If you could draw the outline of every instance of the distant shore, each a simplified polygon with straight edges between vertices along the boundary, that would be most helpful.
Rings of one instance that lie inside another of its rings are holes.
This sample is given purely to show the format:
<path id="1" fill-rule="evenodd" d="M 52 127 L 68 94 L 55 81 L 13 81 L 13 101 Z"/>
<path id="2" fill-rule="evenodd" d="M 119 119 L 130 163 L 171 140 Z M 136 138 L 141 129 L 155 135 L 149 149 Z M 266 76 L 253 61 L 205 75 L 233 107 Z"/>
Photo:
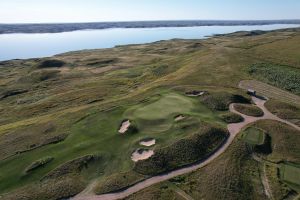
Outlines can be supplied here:
<path id="1" fill-rule="evenodd" d="M 231 26 L 254 25 L 261 25 L 284 24 L 300 24 L 300 20 L 180 20 L 178 21 L 143 21 L 121 22 L 104 22 L 82 23 L 60 23 L 38 24 L 0 24 L 0 34 L 25 33 L 55 33 L 76 31 L 81 30 L 92 29 L 97 30 L 101 29 L 118 28 L 147 28 L 170 27 L 184 27 L 207 26 Z"/>

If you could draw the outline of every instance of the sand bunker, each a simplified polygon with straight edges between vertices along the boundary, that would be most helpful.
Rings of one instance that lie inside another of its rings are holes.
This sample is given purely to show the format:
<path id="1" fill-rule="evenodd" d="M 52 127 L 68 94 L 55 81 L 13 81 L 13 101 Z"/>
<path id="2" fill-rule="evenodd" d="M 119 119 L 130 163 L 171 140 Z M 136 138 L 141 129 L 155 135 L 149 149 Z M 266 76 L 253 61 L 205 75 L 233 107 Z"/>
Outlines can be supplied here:
<path id="1" fill-rule="evenodd" d="M 186 95 L 191 97 L 195 97 L 204 95 L 205 93 L 205 91 L 199 91 L 193 90 L 195 91 L 187 92 L 186 91 Z"/>
<path id="2" fill-rule="evenodd" d="M 183 115 L 180 115 L 176 116 L 174 120 L 176 121 L 180 121 L 184 119 L 186 117 Z"/>
<path id="3" fill-rule="evenodd" d="M 130 126 L 130 124 L 131 124 L 129 120 L 125 120 L 127 121 L 123 121 L 121 125 L 119 130 L 117 131 L 122 134 L 123 134 L 127 131 Z"/>
<path id="4" fill-rule="evenodd" d="M 136 149 L 138 150 L 134 151 L 131 157 L 131 159 L 135 162 L 139 161 L 140 160 L 145 160 L 151 157 L 154 153 L 154 151 L 152 150 L 140 149 Z"/>
<path id="5" fill-rule="evenodd" d="M 147 139 L 140 141 L 139 145 L 140 143 L 140 145 L 149 147 L 155 145 L 156 144 L 156 140 L 154 139 Z"/>

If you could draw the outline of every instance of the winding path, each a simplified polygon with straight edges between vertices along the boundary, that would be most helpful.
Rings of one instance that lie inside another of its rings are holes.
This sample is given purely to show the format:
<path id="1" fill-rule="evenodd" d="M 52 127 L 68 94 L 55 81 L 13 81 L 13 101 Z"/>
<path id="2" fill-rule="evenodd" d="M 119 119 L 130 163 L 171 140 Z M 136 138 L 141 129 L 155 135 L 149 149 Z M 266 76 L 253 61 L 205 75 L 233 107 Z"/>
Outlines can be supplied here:
<path id="1" fill-rule="evenodd" d="M 297 126 L 285 120 L 279 118 L 267 110 L 264 105 L 266 100 L 259 99 L 255 97 L 252 97 L 253 102 L 260 108 L 264 111 L 264 115 L 261 117 L 253 117 L 245 115 L 240 113 L 234 109 L 234 104 L 230 104 L 230 111 L 237 114 L 241 115 L 244 119 L 244 121 L 239 123 L 229 124 L 227 127 L 230 135 L 226 142 L 215 152 L 207 159 L 200 163 L 166 173 L 161 175 L 155 176 L 138 183 L 127 189 L 119 192 L 112 193 L 100 195 L 81 193 L 74 197 L 73 200 L 114 200 L 121 199 L 157 183 L 159 183 L 184 174 L 189 173 L 203 167 L 207 165 L 214 160 L 224 152 L 229 146 L 233 141 L 236 136 L 243 128 L 249 124 L 259 120 L 266 119 L 274 120 L 282 122 L 291 126 L 300 131 L 300 127 Z"/>

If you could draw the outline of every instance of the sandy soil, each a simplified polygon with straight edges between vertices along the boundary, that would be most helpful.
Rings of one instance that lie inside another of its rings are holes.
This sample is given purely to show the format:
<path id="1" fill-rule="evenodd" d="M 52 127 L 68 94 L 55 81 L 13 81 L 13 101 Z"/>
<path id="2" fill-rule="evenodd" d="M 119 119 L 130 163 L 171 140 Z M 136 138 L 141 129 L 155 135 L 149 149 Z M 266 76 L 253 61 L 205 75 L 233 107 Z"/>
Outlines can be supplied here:
<path id="1" fill-rule="evenodd" d="M 135 162 L 139 161 L 140 160 L 145 160 L 151 157 L 154 153 L 154 151 L 153 150 L 137 149 L 138 150 L 134 151 L 131 157 L 131 159 Z"/>
<path id="2" fill-rule="evenodd" d="M 139 142 L 140 145 L 148 147 L 152 146 L 156 144 L 156 140 L 154 139 L 150 139 L 152 140 L 146 140 Z"/>
<path id="3" fill-rule="evenodd" d="M 182 115 L 180 115 L 176 117 L 175 120 L 175 121 L 179 121 L 184 119 L 186 117 Z"/>
<path id="4" fill-rule="evenodd" d="M 131 124 L 129 120 L 125 120 L 127 121 L 122 122 L 121 126 L 118 132 L 122 134 L 123 134 L 127 131 L 130 126 L 130 124 Z"/>
<path id="5" fill-rule="evenodd" d="M 162 175 L 154 176 L 141 182 L 140 182 L 133 186 L 123 191 L 108 194 L 100 195 L 96 195 L 92 194 L 88 195 L 78 195 L 73 198 L 75 200 L 113 200 L 122 199 L 128 196 L 141 190 L 157 183 L 162 182 L 183 174 L 189 173 L 205 166 L 209 164 L 224 152 L 230 145 L 239 132 L 246 126 L 258 120 L 267 119 L 279 121 L 290 125 L 300 131 L 300 127 L 297 126 L 285 120 L 281 119 L 274 115 L 270 112 L 264 107 L 265 100 L 262 100 L 255 97 L 252 97 L 253 102 L 260 108 L 264 111 L 264 115 L 261 117 L 253 117 L 242 114 L 235 110 L 234 109 L 234 104 L 230 104 L 230 111 L 237 114 L 241 115 L 245 120 L 239 123 L 229 124 L 227 127 L 230 135 L 226 142 L 215 152 L 208 158 L 202 162 L 187 167 L 172 171 Z"/>

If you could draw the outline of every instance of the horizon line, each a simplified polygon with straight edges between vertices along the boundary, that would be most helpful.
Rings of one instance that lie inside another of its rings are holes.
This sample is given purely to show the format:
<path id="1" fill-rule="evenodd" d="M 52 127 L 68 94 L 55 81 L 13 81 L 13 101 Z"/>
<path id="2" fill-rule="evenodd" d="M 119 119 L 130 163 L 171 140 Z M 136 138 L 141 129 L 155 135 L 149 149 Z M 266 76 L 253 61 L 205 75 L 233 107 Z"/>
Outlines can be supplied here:
<path id="1" fill-rule="evenodd" d="M 163 19 L 161 20 L 135 20 L 107 21 L 85 21 L 79 22 L 81 21 L 73 22 L 18 22 L 10 23 L 0 22 L 1 25 L 24 25 L 29 24 L 27 25 L 34 24 L 80 24 L 99 23 L 114 23 L 141 22 L 165 22 L 188 21 L 227 21 L 238 22 L 257 21 L 299 21 L 300 23 L 300 19 L 250 19 L 246 20 L 230 19 L 181 19 L 173 20 L 167 19 Z"/>

